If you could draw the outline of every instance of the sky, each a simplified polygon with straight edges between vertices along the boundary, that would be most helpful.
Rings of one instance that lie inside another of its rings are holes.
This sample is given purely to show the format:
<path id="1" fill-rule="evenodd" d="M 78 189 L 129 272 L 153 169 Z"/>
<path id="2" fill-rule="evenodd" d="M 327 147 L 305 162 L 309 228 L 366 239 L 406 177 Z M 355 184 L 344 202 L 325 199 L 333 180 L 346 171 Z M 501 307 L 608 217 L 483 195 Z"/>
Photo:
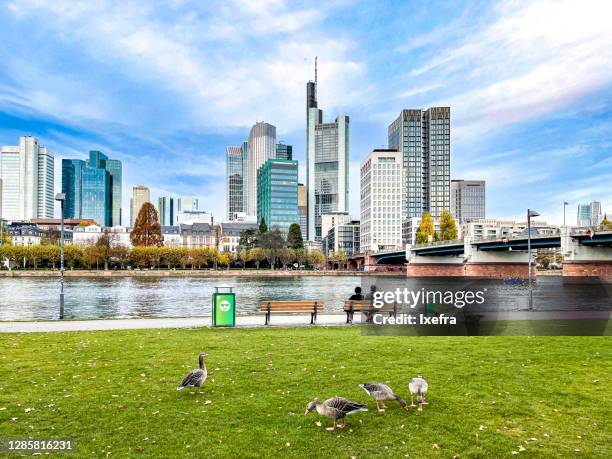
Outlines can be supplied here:
<path id="1" fill-rule="evenodd" d="M 612 213 L 612 2 L 606 0 L 546 1 L 406 1 L 366 2 L 342 0 L 319 2 L 229 0 L 217 2 L 131 0 L 84 2 L 68 0 L 0 0 L 0 145 L 16 145 L 19 135 L 33 135 L 56 154 L 56 189 L 61 189 L 61 158 L 84 158 L 93 148 L 123 162 L 123 209 L 127 217 L 132 185 L 148 185 L 155 203 L 159 195 L 200 197 L 201 207 L 222 219 L 225 215 L 225 147 L 242 143 L 255 121 L 265 121 L 277 126 L 277 139 L 293 145 L 302 181 L 305 177 L 305 83 L 314 77 L 314 56 L 318 56 L 318 97 L 326 122 L 342 114 L 350 115 L 350 212 L 359 218 L 359 165 L 374 148 L 387 147 L 387 127 L 404 108 L 451 107 L 451 178 L 487 180 L 487 217 L 525 220 L 526 208 L 536 209 L 548 223 L 563 222 L 563 202 L 568 201 L 567 222 L 575 223 L 577 203 L 600 200 L 604 210 Z"/>

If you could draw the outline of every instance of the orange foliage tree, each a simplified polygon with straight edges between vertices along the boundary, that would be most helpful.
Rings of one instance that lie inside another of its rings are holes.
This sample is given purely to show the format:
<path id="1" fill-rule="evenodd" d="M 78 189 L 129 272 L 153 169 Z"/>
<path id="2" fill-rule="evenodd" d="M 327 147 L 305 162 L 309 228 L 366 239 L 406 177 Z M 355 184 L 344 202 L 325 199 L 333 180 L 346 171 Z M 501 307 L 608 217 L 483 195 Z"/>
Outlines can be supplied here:
<path id="1" fill-rule="evenodd" d="M 149 202 L 145 202 L 141 208 L 135 221 L 130 237 L 133 246 L 163 246 L 163 238 L 161 232 L 161 228 L 158 217 L 158 213 L 154 206 Z"/>

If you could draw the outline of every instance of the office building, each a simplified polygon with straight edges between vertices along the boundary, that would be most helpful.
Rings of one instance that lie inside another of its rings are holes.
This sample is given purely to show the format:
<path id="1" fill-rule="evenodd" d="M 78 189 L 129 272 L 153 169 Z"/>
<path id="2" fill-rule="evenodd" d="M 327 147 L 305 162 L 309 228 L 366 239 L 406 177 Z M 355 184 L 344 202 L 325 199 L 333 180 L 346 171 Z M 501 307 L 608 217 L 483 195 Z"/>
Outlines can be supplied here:
<path id="1" fill-rule="evenodd" d="M 248 141 L 248 181 L 247 204 L 246 213 L 250 215 L 257 215 L 258 199 L 258 193 L 257 189 L 258 183 L 258 172 L 260 167 L 269 159 L 274 159 L 276 156 L 276 127 L 268 123 L 262 122 L 257 122 L 250 130 Z"/>
<path id="2" fill-rule="evenodd" d="M 596 226 L 600 224 L 603 219 L 601 204 L 601 202 L 597 201 L 592 201 L 587 204 L 578 204 L 577 226 L 581 227 L 585 227 Z"/>
<path id="3" fill-rule="evenodd" d="M 323 240 L 323 246 L 326 256 L 330 256 L 334 252 L 342 252 L 349 256 L 360 253 L 360 221 L 356 220 L 352 220 L 336 225 L 329 229 Z"/>
<path id="4" fill-rule="evenodd" d="M 306 153 L 307 161 L 307 190 L 308 224 L 307 239 L 313 241 L 321 241 L 322 237 L 321 220 L 321 215 L 333 212 L 348 212 L 349 124 L 349 116 L 338 116 L 333 123 L 323 123 L 323 111 L 318 108 L 316 68 L 315 63 L 315 81 L 307 83 L 306 99 L 307 119 Z"/>
<path id="5" fill-rule="evenodd" d="M 226 166 L 227 170 L 226 174 L 227 186 L 226 216 L 227 220 L 232 221 L 236 219 L 238 214 L 245 213 L 245 202 L 244 177 L 247 172 L 244 168 L 248 163 L 244 161 L 244 152 L 242 146 L 238 147 L 227 147 Z"/>
<path id="6" fill-rule="evenodd" d="M 223 252 L 229 252 L 236 253 L 239 245 L 241 232 L 248 230 L 252 230 L 256 232 L 258 229 L 258 225 L 254 220 L 251 222 L 237 222 L 239 221 L 225 222 L 221 223 L 221 231 L 222 237 L 219 246 L 219 250 Z"/>
<path id="7" fill-rule="evenodd" d="M 268 159 L 262 166 L 258 173 L 258 195 L 257 218 L 258 222 L 265 220 L 268 229 L 280 229 L 286 236 L 290 225 L 300 221 L 298 207 L 298 162 L 293 160 L 284 160 Z"/>
<path id="8" fill-rule="evenodd" d="M 177 217 L 177 225 L 184 225 L 207 224 L 212 226 L 213 222 L 213 216 L 211 213 L 204 211 L 186 211 L 188 210 L 178 212 Z"/>
<path id="9" fill-rule="evenodd" d="M 462 237 L 469 237 L 475 240 L 483 239 L 509 237 L 521 234 L 527 234 L 527 222 L 519 222 L 511 220 L 482 219 L 465 222 L 460 226 L 459 230 Z M 544 221 L 531 220 L 532 231 L 537 234 L 556 234 L 559 228 L 553 225 L 549 225 Z"/>
<path id="10" fill-rule="evenodd" d="M 409 217 L 411 218 L 404 219 L 402 223 L 402 246 L 411 245 L 417 244 L 416 237 L 419 227 L 421 223 L 422 217 Z M 434 227 L 434 231 L 438 232 L 440 229 L 440 218 L 433 218 Z M 461 227 L 458 224 L 458 232 L 460 232 Z M 458 238 L 462 238 L 461 237 L 460 233 L 459 233 Z"/>
<path id="11" fill-rule="evenodd" d="M 349 222 L 351 218 L 348 212 L 334 212 L 330 213 L 321 215 L 321 224 L 322 233 L 325 237 L 329 230 L 336 226 L 342 223 Z"/>
<path id="12" fill-rule="evenodd" d="M 293 158 L 292 151 L 292 147 L 291 145 L 287 145 L 282 142 L 279 142 L 276 146 L 276 159 L 288 160 L 292 160 Z"/>
<path id="13" fill-rule="evenodd" d="M 450 209 L 451 213 L 458 223 L 464 222 L 477 219 L 482 219 L 486 218 L 485 211 L 485 181 L 465 180 L 451 180 L 451 204 Z"/>
<path id="14" fill-rule="evenodd" d="M 361 186 L 361 198 L 360 245 L 362 251 L 377 251 L 402 247 L 402 215 L 404 172 L 402 161 L 402 153 L 389 149 L 374 150 L 362 163 L 360 172 Z"/>
<path id="15" fill-rule="evenodd" d="M 305 185 L 298 183 L 298 209 L 300 217 L 300 227 L 303 240 L 307 241 L 307 230 L 308 232 L 307 223 L 307 217 L 308 213 L 307 202 L 307 193 Z"/>
<path id="16" fill-rule="evenodd" d="M 451 162 L 450 147 L 450 107 L 434 107 L 426 110 L 416 109 L 403 109 L 398 118 L 388 126 L 388 148 L 397 150 L 402 153 L 403 166 L 405 170 L 403 205 L 405 218 L 420 217 L 426 212 L 430 212 L 434 218 L 439 217 L 444 210 L 450 210 L 450 166 Z"/>
<path id="17" fill-rule="evenodd" d="M 132 190 L 132 197 L 130 202 L 131 208 L 131 227 L 134 227 L 135 222 L 142 207 L 145 203 L 150 202 L 150 191 L 147 187 L 140 185 L 135 185 Z"/>
<path id="18" fill-rule="evenodd" d="M 0 147 L 0 180 L 2 180 L 2 211 L 4 219 L 12 221 L 21 221 L 33 218 L 52 218 L 54 211 L 54 156 L 32 136 L 20 136 L 18 146 L 6 146 Z"/>
<path id="19" fill-rule="evenodd" d="M 165 196 L 163 196 L 158 198 L 158 205 L 159 221 L 161 226 L 173 226 L 175 222 L 174 198 Z"/>
<path id="20" fill-rule="evenodd" d="M 177 213 L 187 211 L 199 211 L 199 198 L 179 198 L 176 200 L 177 204 Z"/>
<path id="21" fill-rule="evenodd" d="M 107 227 L 120 226 L 122 216 L 121 205 L 122 176 L 121 162 L 117 160 L 110 160 L 102 153 L 98 151 L 90 151 L 88 160 L 62 159 L 62 191 L 66 196 L 64 208 L 64 219 L 92 219 L 99 225 Z"/>

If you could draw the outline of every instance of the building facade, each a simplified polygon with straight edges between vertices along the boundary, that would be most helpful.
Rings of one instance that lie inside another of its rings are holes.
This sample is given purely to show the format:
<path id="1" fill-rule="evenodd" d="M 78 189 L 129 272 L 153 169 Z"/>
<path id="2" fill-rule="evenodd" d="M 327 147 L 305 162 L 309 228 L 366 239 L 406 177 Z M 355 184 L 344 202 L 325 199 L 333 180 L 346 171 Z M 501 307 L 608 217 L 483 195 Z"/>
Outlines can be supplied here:
<path id="1" fill-rule="evenodd" d="M 161 226 L 170 226 L 174 225 L 175 221 L 174 198 L 165 196 L 163 196 L 158 198 L 158 205 L 159 221 Z"/>
<path id="2" fill-rule="evenodd" d="M 337 225 L 329 229 L 326 236 L 323 240 L 323 246 L 326 256 L 330 256 L 334 252 L 344 252 L 347 256 L 351 256 L 360 252 L 360 221 L 356 220 L 352 220 Z"/>
<path id="3" fill-rule="evenodd" d="M 451 163 L 450 144 L 450 107 L 433 107 L 426 110 L 416 109 L 403 109 L 398 118 L 391 123 L 388 128 L 388 147 L 402 153 L 403 166 L 405 170 L 403 205 L 405 218 L 420 217 L 426 212 L 430 212 L 433 217 L 439 217 L 444 210 L 450 210 L 450 167 Z"/>
<path id="4" fill-rule="evenodd" d="M 122 169 L 120 160 L 110 160 L 101 151 L 89 151 L 89 160 L 67 159 L 62 159 L 62 191 L 66 196 L 64 208 L 64 219 L 93 219 L 97 224 L 107 227 L 120 226 L 122 215 L 121 207 L 122 175 Z"/>
<path id="5" fill-rule="evenodd" d="M 581 227 L 585 227 L 596 226 L 600 224 L 603 219 L 602 211 L 601 202 L 597 201 L 592 201 L 587 204 L 579 204 L 578 207 L 577 222 L 577 226 Z"/>
<path id="6" fill-rule="evenodd" d="M 334 212 L 330 213 L 321 215 L 321 223 L 322 233 L 324 237 L 328 235 L 329 230 L 338 225 L 344 223 L 351 221 L 351 218 L 348 212 Z"/>
<path id="7" fill-rule="evenodd" d="M 2 211 L 4 219 L 14 221 L 29 220 L 33 218 L 52 218 L 54 213 L 54 156 L 32 136 L 20 136 L 18 146 L 6 146 L 0 147 L 0 180 L 2 180 Z"/>
<path id="8" fill-rule="evenodd" d="M 298 208 L 298 162 L 293 160 L 283 160 L 269 159 L 263 164 L 258 173 L 258 192 L 257 221 L 260 222 L 264 219 L 269 229 L 279 229 L 286 235 L 291 224 L 295 223 L 299 224 L 300 219 Z"/>
<path id="9" fill-rule="evenodd" d="M 182 211 L 177 214 L 177 225 L 191 225 L 199 223 L 213 225 L 213 216 L 211 213 L 204 211 Z"/>
<path id="10" fill-rule="evenodd" d="M 279 142 L 276 146 L 276 159 L 289 160 L 293 160 L 292 147 L 291 145 L 287 145 L 282 142 Z"/>
<path id="11" fill-rule="evenodd" d="M 308 229 L 307 224 L 308 213 L 307 200 L 307 193 L 306 188 L 304 184 L 298 183 L 298 208 L 300 219 L 300 227 L 303 240 L 306 241 L 307 239 L 307 233 Z"/>
<path id="12" fill-rule="evenodd" d="M 511 220 L 484 219 L 465 222 L 461 225 L 460 230 L 462 237 L 470 237 L 473 239 L 483 239 L 509 237 L 514 235 L 518 235 L 527 231 L 527 222 L 518 222 Z M 549 225 L 544 221 L 537 221 L 531 220 L 532 232 L 539 234 L 552 234 L 556 233 L 558 228 L 553 225 Z"/>
<path id="13" fill-rule="evenodd" d="M 176 200 L 177 204 L 177 213 L 181 212 L 190 211 L 199 211 L 199 198 L 179 198 Z"/>
<path id="14" fill-rule="evenodd" d="M 307 192 L 308 224 L 307 239 L 313 241 L 322 241 L 321 215 L 332 212 L 343 212 L 348 211 L 348 197 L 349 189 L 348 182 L 349 148 L 349 116 L 338 116 L 334 123 L 323 123 L 323 111 L 318 108 L 317 95 L 317 83 L 315 77 L 315 82 L 308 81 L 306 95 L 307 128 L 306 139 L 307 174 Z"/>
<path id="15" fill-rule="evenodd" d="M 226 166 L 227 170 L 226 173 L 227 185 L 226 218 L 230 221 L 235 220 L 237 215 L 245 213 L 245 196 L 247 196 L 244 189 L 244 178 L 247 171 L 243 167 L 249 164 L 244 161 L 244 152 L 242 146 L 238 147 L 227 147 Z"/>
<path id="16" fill-rule="evenodd" d="M 362 251 L 377 251 L 402 247 L 402 228 L 404 170 L 402 160 L 402 153 L 389 149 L 371 152 L 361 165 L 360 175 L 361 197 L 360 245 Z"/>
<path id="17" fill-rule="evenodd" d="M 133 227 L 135 223 L 137 217 L 142 207 L 145 203 L 150 202 L 150 192 L 149 188 L 142 185 L 133 186 L 132 193 L 132 197 L 130 202 L 131 206 L 131 227 Z"/>
<path id="18" fill-rule="evenodd" d="M 451 205 L 450 209 L 451 213 L 458 223 L 478 219 L 486 219 L 486 205 L 485 181 L 465 180 L 451 180 Z"/>
<path id="19" fill-rule="evenodd" d="M 257 122 L 250 130 L 248 141 L 248 181 L 247 204 L 246 213 L 249 215 L 257 215 L 258 197 L 258 172 L 261 166 L 268 160 L 276 158 L 276 127 L 266 122 Z"/>

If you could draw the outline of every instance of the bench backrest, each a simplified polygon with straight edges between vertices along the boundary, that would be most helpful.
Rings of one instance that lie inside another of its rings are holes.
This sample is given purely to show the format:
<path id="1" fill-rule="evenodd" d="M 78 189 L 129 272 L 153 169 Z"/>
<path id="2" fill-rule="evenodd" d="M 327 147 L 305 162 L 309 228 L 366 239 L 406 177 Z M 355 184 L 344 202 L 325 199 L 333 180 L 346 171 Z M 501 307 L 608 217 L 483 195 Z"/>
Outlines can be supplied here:
<path id="1" fill-rule="evenodd" d="M 357 312 L 362 311 L 391 311 L 398 307 L 393 303 L 384 303 L 381 308 L 374 308 L 372 300 L 346 300 L 344 303 L 344 311 L 350 311 L 352 305 L 352 310 Z"/>
<path id="2" fill-rule="evenodd" d="M 316 306 L 316 311 L 321 312 L 324 306 L 324 302 L 317 300 L 291 301 L 271 301 L 264 300 L 260 302 L 260 308 L 261 312 L 267 312 L 269 310 L 273 312 L 313 312 Z"/>

